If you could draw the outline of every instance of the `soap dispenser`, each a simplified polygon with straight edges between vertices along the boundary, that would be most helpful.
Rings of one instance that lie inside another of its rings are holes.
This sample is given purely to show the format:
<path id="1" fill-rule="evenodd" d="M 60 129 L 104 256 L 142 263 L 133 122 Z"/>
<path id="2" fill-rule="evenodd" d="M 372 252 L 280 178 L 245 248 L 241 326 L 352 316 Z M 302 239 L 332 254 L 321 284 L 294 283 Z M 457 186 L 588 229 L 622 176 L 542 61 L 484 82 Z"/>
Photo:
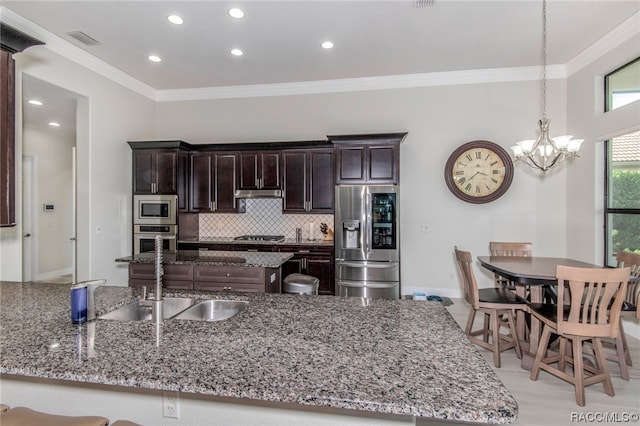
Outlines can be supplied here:
<path id="1" fill-rule="evenodd" d="M 99 280 L 94 280 L 79 282 L 71 286 L 71 319 L 73 324 L 81 324 L 95 319 L 95 302 L 94 293 L 96 288 L 106 283 L 106 279 L 97 279 Z"/>

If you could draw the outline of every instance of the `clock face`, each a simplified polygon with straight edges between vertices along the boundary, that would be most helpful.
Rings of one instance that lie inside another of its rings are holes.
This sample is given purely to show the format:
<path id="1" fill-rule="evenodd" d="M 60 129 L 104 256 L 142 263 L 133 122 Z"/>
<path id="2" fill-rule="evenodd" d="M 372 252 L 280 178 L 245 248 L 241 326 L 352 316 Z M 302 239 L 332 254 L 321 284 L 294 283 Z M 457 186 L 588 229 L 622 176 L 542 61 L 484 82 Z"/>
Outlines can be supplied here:
<path id="1" fill-rule="evenodd" d="M 474 203 L 483 203 L 492 201 L 504 194 L 510 185 L 513 177 L 513 168 L 511 160 L 506 151 L 496 144 L 486 141 L 473 141 L 461 146 L 452 153 L 445 168 L 445 179 L 451 192 L 462 200 Z"/>

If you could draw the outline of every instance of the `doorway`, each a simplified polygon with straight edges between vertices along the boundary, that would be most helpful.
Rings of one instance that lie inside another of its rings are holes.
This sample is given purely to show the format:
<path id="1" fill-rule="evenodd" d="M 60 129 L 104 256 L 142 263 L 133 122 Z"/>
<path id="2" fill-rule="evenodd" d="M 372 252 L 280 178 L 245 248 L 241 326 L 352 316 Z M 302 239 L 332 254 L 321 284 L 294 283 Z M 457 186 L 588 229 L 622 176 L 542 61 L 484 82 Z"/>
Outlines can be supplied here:
<path id="1" fill-rule="evenodd" d="M 59 283 L 75 283 L 76 267 L 76 223 L 75 216 L 76 208 L 75 191 L 76 185 L 75 160 L 78 95 L 34 77 L 22 74 L 22 98 L 23 204 L 23 280 Z"/>

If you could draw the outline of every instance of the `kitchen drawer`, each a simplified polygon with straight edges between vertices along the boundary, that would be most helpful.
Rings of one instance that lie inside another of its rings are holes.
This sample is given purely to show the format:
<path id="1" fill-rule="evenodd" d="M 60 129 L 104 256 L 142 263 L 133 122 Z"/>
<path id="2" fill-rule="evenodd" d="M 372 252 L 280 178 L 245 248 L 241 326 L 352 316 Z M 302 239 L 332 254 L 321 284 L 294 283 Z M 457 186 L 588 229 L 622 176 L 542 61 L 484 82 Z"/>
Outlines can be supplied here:
<path id="1" fill-rule="evenodd" d="M 336 262 L 337 276 L 342 277 L 342 280 L 349 281 L 367 281 L 390 282 L 398 282 L 400 279 L 400 269 L 399 262 L 369 262 L 347 261 Z"/>
<path id="2" fill-rule="evenodd" d="M 282 245 L 277 247 L 277 252 L 286 252 L 300 254 L 310 254 L 322 256 L 325 255 L 331 257 L 333 257 L 334 250 L 333 246 L 302 245 Z"/>
<path id="3" fill-rule="evenodd" d="M 204 281 L 195 281 L 194 284 L 194 290 L 221 291 L 246 292 L 264 292 L 264 283 L 257 284 L 257 283 L 251 284 L 253 283 L 228 283 Z"/>
<path id="4" fill-rule="evenodd" d="M 163 282 L 178 281 L 193 281 L 193 265 L 183 264 L 165 264 L 163 267 Z M 137 280 L 153 280 L 155 283 L 155 264 L 131 263 L 129 265 L 129 278 Z"/>
<path id="5" fill-rule="evenodd" d="M 163 289 L 178 289 L 193 290 L 193 281 L 173 280 L 163 279 L 162 282 Z M 140 288 L 146 285 L 148 293 L 154 292 L 156 283 L 155 280 L 133 279 L 129 279 L 129 287 L 135 287 Z"/>
<path id="6" fill-rule="evenodd" d="M 238 267 L 208 266 L 209 265 L 196 265 L 194 268 L 194 281 L 199 282 L 205 281 L 215 283 L 221 283 L 228 286 L 234 284 L 255 284 L 264 286 L 265 283 L 264 268 Z"/>

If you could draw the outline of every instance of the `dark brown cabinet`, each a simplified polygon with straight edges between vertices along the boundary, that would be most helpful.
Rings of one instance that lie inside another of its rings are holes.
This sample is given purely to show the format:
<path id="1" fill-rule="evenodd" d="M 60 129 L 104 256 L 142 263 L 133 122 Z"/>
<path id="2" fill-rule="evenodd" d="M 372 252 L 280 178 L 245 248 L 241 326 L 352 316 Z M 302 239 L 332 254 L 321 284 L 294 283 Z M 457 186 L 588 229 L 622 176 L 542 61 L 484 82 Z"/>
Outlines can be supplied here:
<path id="1" fill-rule="evenodd" d="M 257 292 L 270 293 L 280 293 L 280 268 L 237 267 L 233 266 L 224 266 L 194 265 L 194 290 L 225 291 Z"/>
<path id="2" fill-rule="evenodd" d="M 356 135 L 342 136 L 328 136 L 329 140 L 334 144 L 336 171 L 336 183 L 341 184 L 383 183 L 399 184 L 399 145 L 407 133 L 395 133 L 393 134 Z"/>
<path id="3" fill-rule="evenodd" d="M 281 275 L 283 279 L 290 274 L 295 273 L 301 273 L 313 276 L 319 278 L 320 282 L 319 287 L 319 294 L 328 295 L 335 295 L 335 289 L 334 277 L 335 254 L 334 247 L 330 245 L 324 245 L 320 246 L 316 245 L 268 244 L 239 244 L 231 243 L 227 244 L 213 243 L 197 243 L 179 243 L 178 250 L 197 250 L 202 249 L 232 251 L 250 251 L 292 253 L 295 255 L 281 266 Z"/>
<path id="4" fill-rule="evenodd" d="M 178 194 L 178 151 L 174 149 L 136 149 L 133 153 L 133 194 Z"/>
<path id="5" fill-rule="evenodd" d="M 0 227 L 16 226 L 15 181 L 15 70 L 15 62 L 12 55 L 35 45 L 40 45 L 44 43 L 12 27 L 0 22 Z"/>
<path id="6" fill-rule="evenodd" d="M 163 267 L 163 272 L 162 282 L 163 288 L 174 289 L 193 289 L 193 266 L 184 264 L 165 264 Z M 156 284 L 155 275 L 155 264 L 137 263 L 129 263 L 129 287 L 138 287 L 147 286 L 147 292 L 153 292 Z"/>
<path id="7" fill-rule="evenodd" d="M 1 50 L 0 55 L 1 64 L 0 69 L 0 88 L 1 98 L 0 121 L 0 189 L 2 192 L 0 208 L 0 226 L 12 226 L 16 225 L 15 210 L 15 92 L 15 62 L 12 57 L 11 53 Z"/>
<path id="8" fill-rule="evenodd" d="M 163 271 L 162 285 L 164 289 L 176 289 L 222 291 L 263 292 L 279 293 L 281 285 L 280 268 L 270 268 L 231 266 L 199 265 L 185 264 L 164 264 Z M 147 286 L 147 292 L 154 292 L 155 284 L 155 264 L 147 263 L 129 263 L 129 287 L 138 287 Z"/>
<path id="9" fill-rule="evenodd" d="M 191 156 L 190 199 L 190 211 L 195 212 L 235 213 L 244 211 L 244 201 L 235 199 L 236 182 L 238 155 L 234 152 L 221 152 L 219 153 L 196 153 Z"/>
<path id="10" fill-rule="evenodd" d="M 297 150 L 283 151 L 282 155 L 283 171 L 283 213 L 334 213 L 334 174 L 333 149 L 309 149 L 307 150 Z"/>
<path id="11" fill-rule="evenodd" d="M 281 189 L 281 176 L 280 165 L 281 151 L 248 151 L 239 153 L 239 168 L 238 175 L 239 189 L 245 190 L 256 189 Z"/>
<path id="12" fill-rule="evenodd" d="M 316 277 L 320 280 L 318 293 L 322 295 L 335 295 L 334 270 L 335 261 L 333 247 L 301 246 L 278 246 L 278 251 L 294 253 L 293 257 L 281 266 L 283 279 L 293 273 L 300 273 Z"/>

